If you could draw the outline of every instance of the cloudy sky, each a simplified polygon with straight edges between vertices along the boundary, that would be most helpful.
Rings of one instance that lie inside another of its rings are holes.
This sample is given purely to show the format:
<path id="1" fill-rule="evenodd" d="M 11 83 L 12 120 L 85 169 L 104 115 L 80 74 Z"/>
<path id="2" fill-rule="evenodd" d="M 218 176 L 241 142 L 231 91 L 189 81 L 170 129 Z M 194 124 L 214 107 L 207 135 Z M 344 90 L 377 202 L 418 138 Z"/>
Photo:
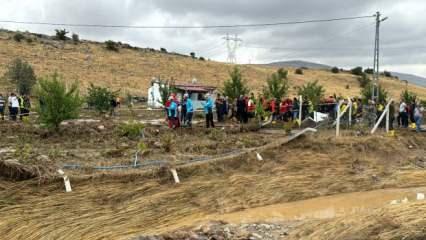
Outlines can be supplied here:
<path id="1" fill-rule="evenodd" d="M 172 26 L 181 25 L 190 26 L 243 24 L 298 21 L 372 15 L 377 11 L 381 11 L 383 15 L 389 17 L 382 25 L 381 31 L 382 45 L 381 59 L 382 69 L 393 71 L 412 73 L 426 77 L 426 13 L 426 0 L 406 0 L 402 1 L 380 0 L 364 1 L 360 0 L 236 0 L 71 0 L 0 0 L 0 20 L 47 22 L 82 24 L 164 26 Z M 125 42 L 142 47 L 164 48 L 181 53 L 195 52 L 200 56 L 220 61 L 227 61 L 227 51 L 224 36 L 228 33 L 232 35 L 237 34 L 243 40 L 237 52 L 238 63 L 266 63 L 274 61 L 295 60 L 303 60 L 345 67 L 359 66 L 372 67 L 373 63 L 374 31 L 374 18 L 347 21 L 253 28 L 221 29 L 119 29 L 67 27 L 67 30 L 80 34 L 80 38 L 103 41 L 110 39 Z M 0 23 L 0 28 L 53 34 L 55 26 L 47 26 Z"/>

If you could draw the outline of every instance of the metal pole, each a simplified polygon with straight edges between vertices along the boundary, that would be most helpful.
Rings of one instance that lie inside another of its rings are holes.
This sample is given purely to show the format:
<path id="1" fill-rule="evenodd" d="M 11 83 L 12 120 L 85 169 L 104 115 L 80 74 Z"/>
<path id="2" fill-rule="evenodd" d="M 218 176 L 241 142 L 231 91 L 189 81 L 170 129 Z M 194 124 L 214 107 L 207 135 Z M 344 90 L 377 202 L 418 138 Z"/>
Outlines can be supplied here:
<path id="1" fill-rule="evenodd" d="M 351 99 L 349 98 L 348 97 L 349 107 L 349 126 L 353 125 L 352 124 L 352 108 L 353 104 Z"/>
<path id="2" fill-rule="evenodd" d="M 379 93 L 378 89 L 379 85 L 378 83 L 379 75 L 379 36 L 380 20 L 380 16 L 381 16 L 380 12 L 376 12 L 376 27 L 375 38 L 374 57 L 374 65 L 373 69 L 374 71 L 372 89 L 372 99 L 373 101 L 377 101 L 379 97 Z"/>
<path id="3" fill-rule="evenodd" d="M 390 126 L 390 121 L 389 123 L 390 119 L 390 113 L 389 108 L 386 114 L 386 131 L 388 134 Z"/>

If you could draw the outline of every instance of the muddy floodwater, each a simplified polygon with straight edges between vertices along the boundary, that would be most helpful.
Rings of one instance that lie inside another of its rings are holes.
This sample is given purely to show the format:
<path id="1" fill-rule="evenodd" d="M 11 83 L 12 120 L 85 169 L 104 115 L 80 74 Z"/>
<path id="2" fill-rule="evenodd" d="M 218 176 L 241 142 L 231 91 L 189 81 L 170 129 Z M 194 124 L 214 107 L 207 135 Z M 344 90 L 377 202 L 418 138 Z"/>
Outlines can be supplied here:
<path id="1" fill-rule="evenodd" d="M 216 215 L 211 218 L 218 219 L 233 223 L 246 223 L 262 221 L 272 221 L 318 219 L 324 219 L 344 216 L 350 214 L 368 212 L 385 206 L 396 200 L 397 204 L 403 204 L 405 197 L 410 202 L 417 201 L 417 193 L 426 193 L 426 188 L 412 188 L 408 189 L 392 189 L 344 194 L 316 198 L 307 200 L 273 205 L 250 209 L 238 212 L 222 215 Z"/>

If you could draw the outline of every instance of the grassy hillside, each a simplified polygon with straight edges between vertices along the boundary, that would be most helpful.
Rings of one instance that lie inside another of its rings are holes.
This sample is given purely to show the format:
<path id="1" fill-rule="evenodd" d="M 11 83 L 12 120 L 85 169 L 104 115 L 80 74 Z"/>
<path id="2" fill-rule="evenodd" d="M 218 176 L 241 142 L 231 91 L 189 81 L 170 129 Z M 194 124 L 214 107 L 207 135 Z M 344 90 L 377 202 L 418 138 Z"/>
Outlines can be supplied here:
<path id="1" fill-rule="evenodd" d="M 69 41 L 65 42 L 57 41 L 39 35 L 25 34 L 29 38 L 34 39 L 30 43 L 25 40 L 18 42 L 13 40 L 14 32 L 0 31 L 0 77 L 6 70 L 6 66 L 13 58 L 20 57 L 31 63 L 34 67 L 37 75 L 41 76 L 58 71 L 62 74 L 67 81 L 79 80 L 83 92 L 91 82 L 116 89 L 121 89 L 123 93 L 128 92 L 139 95 L 146 95 L 152 77 L 173 78 L 178 82 L 188 82 L 194 77 L 198 79 L 200 83 L 221 87 L 223 82 L 228 78 L 228 73 L 233 66 L 228 64 L 211 61 L 202 61 L 183 56 L 164 53 L 148 49 L 126 48 L 121 48 L 119 52 L 107 51 L 103 44 L 86 41 L 76 45 Z M 347 73 L 333 74 L 325 70 L 305 70 L 305 75 L 294 75 L 294 69 L 290 69 L 289 79 L 294 87 L 312 80 L 318 80 L 327 88 L 327 94 L 358 95 L 359 89 L 356 77 Z M 252 65 L 242 65 L 241 67 L 244 77 L 253 91 L 259 91 L 263 85 L 267 76 L 276 70 L 277 68 Z M 383 84 L 393 96 L 398 97 L 405 84 L 393 79 L 383 78 Z M 410 85 L 410 89 L 426 99 L 426 88 Z M 10 86 L 0 79 L 0 91 L 6 91 Z"/>

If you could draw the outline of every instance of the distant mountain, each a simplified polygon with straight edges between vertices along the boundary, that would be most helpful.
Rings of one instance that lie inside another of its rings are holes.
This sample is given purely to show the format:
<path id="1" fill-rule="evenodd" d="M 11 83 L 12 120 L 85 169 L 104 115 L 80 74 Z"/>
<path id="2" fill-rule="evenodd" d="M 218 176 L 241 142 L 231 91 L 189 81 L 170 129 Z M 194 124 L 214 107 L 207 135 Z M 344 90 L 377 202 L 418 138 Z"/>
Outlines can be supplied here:
<path id="1" fill-rule="evenodd" d="M 288 67 L 299 68 L 304 67 L 312 69 L 331 69 L 332 67 L 327 65 L 310 62 L 304 61 L 300 61 L 296 60 L 298 61 L 287 61 L 275 62 L 267 64 L 265 64 L 269 66 L 280 67 Z"/>
<path id="2" fill-rule="evenodd" d="M 426 78 L 411 74 L 401 73 L 396 72 L 392 72 L 390 73 L 394 76 L 396 76 L 401 80 L 406 80 L 410 83 L 425 87 L 426 87 Z"/>

